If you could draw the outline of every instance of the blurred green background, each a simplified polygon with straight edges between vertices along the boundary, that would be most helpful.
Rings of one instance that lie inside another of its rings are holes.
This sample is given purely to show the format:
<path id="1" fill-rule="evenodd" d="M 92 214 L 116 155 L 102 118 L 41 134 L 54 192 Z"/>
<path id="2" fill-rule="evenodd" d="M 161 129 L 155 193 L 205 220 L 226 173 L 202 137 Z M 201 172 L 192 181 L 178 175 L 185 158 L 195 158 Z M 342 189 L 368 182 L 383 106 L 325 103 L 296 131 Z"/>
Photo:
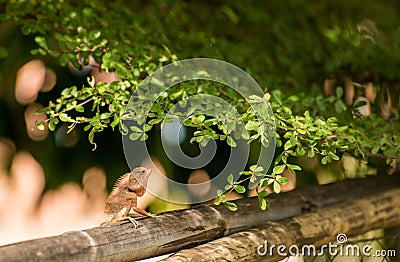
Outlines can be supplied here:
<path id="1" fill-rule="evenodd" d="M 280 89 L 285 97 L 295 94 L 305 94 L 310 97 L 323 94 L 323 84 L 326 78 L 336 78 L 336 86 L 343 86 L 344 76 L 361 83 L 366 79 L 378 83 L 387 82 L 392 83 L 392 107 L 396 113 L 398 109 L 398 89 L 395 84 L 399 81 L 398 69 L 400 64 L 400 6 L 397 1 L 361 1 L 355 0 L 319 1 L 134 1 L 127 3 L 120 1 L 109 1 L 105 3 L 92 3 L 93 1 L 70 1 L 67 8 L 74 8 L 78 12 L 94 4 L 103 6 L 104 16 L 97 19 L 107 19 L 113 16 L 135 15 L 124 19 L 135 21 L 144 32 L 140 39 L 144 45 L 164 46 L 179 58 L 207 57 L 221 59 L 243 68 L 263 87 L 273 90 Z M 32 56 L 29 50 L 37 48 L 33 35 L 24 35 L 19 25 L 10 18 L 0 23 L 0 137 L 11 139 L 18 150 L 30 151 L 45 170 L 47 188 L 54 188 L 67 181 L 81 182 L 83 171 L 92 166 L 98 166 L 106 170 L 109 189 L 114 180 L 128 170 L 122 148 L 120 132 L 108 130 L 96 135 L 97 150 L 93 151 L 81 126 L 76 129 L 77 142 L 71 144 L 63 140 L 63 134 L 51 133 L 42 141 L 33 141 L 27 136 L 24 115 L 25 106 L 16 102 L 14 89 L 17 70 L 28 61 L 34 58 L 41 58 L 49 68 L 53 69 L 57 76 L 56 86 L 51 92 L 39 94 L 37 101 L 45 105 L 59 96 L 64 87 L 75 85 L 79 87 L 85 82 L 89 72 L 77 74 L 65 67 L 61 67 L 56 59 L 46 56 Z M 163 156 L 159 141 L 159 130 L 154 130 L 148 141 L 149 148 L 161 161 L 168 172 L 185 175 L 189 172 L 173 165 Z M 312 168 L 305 168 L 300 184 L 315 183 L 316 164 L 304 162 Z M 213 172 L 224 158 L 214 160 L 214 165 L 208 166 L 206 171 Z M 373 37 L 373 41 L 363 41 L 358 35 L 364 31 L 366 37 Z M 0 8 L 2 13 L 6 12 L 8 3 L 2 2 Z M 186 151 L 191 155 L 197 147 L 188 145 Z M 46 16 L 38 11 L 37 16 Z M 373 110 L 378 111 L 376 103 Z M 116 22 L 115 27 L 121 26 Z"/>

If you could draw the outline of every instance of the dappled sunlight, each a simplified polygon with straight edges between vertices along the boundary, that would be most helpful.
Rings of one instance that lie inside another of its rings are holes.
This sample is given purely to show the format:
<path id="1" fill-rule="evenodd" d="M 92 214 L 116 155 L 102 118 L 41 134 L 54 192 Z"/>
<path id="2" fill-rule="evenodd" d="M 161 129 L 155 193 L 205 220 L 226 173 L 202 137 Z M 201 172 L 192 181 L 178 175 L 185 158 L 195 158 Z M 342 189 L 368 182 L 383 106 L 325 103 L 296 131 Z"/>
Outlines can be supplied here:
<path id="1" fill-rule="evenodd" d="M 56 189 L 45 190 L 45 181 L 43 169 L 30 153 L 21 151 L 14 154 L 9 173 L 7 175 L 6 162 L 15 151 L 3 138 L 0 142 L 0 161 L 1 165 L 0 174 L 0 245 L 35 238 L 59 234 L 72 230 L 84 229 L 98 225 L 102 216 L 106 195 L 105 181 L 106 179 L 104 171 L 95 167 L 89 168 L 83 176 L 83 188 L 76 183 L 70 182 L 63 185 Z"/>

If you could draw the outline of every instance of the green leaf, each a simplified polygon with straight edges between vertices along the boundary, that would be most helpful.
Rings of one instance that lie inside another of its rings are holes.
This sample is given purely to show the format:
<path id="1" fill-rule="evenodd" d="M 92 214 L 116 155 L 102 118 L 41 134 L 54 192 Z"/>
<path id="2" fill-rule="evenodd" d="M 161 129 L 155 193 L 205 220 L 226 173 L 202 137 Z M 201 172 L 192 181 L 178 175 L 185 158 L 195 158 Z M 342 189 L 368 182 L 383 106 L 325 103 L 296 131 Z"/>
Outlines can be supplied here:
<path id="1" fill-rule="evenodd" d="M 95 143 L 93 142 L 94 140 L 94 133 L 95 133 L 94 129 L 92 129 L 88 136 L 88 139 L 91 144 Z"/>
<path id="2" fill-rule="evenodd" d="M 143 133 L 143 130 L 138 127 L 134 125 L 130 126 L 131 131 L 137 133 Z"/>
<path id="3" fill-rule="evenodd" d="M 255 173 L 259 173 L 264 171 L 264 168 L 260 166 L 258 166 L 253 170 L 251 171 L 254 171 Z"/>
<path id="4" fill-rule="evenodd" d="M 374 146 L 371 151 L 372 154 L 377 154 L 378 153 L 380 149 L 380 145 L 376 145 L 378 146 Z"/>
<path id="5" fill-rule="evenodd" d="M 274 175 L 275 174 L 279 174 L 283 173 L 286 167 L 286 165 L 277 165 L 279 166 L 275 166 L 273 170 Z"/>
<path id="6" fill-rule="evenodd" d="M 227 136 L 227 144 L 232 147 L 236 147 L 237 145 L 235 141 L 233 141 L 235 140 L 230 137 L 232 136 Z"/>
<path id="7" fill-rule="evenodd" d="M 75 107 L 75 110 L 78 112 L 84 112 L 84 107 L 80 105 L 79 105 Z"/>
<path id="8" fill-rule="evenodd" d="M 156 119 L 152 119 L 147 123 L 150 125 L 154 125 L 159 123 L 163 120 L 160 118 Z"/>
<path id="9" fill-rule="evenodd" d="M 224 202 L 224 205 L 231 211 L 236 211 L 237 209 L 237 205 L 235 203 L 229 202 Z"/>
<path id="10" fill-rule="evenodd" d="M 260 209 L 264 211 L 265 210 L 267 209 L 267 202 L 262 196 L 258 195 L 258 198 Z"/>
<path id="11" fill-rule="evenodd" d="M 315 156 L 315 153 L 313 149 L 309 149 L 311 150 L 308 150 L 307 155 L 310 159 L 311 158 Z"/>
<path id="12" fill-rule="evenodd" d="M 274 181 L 273 186 L 273 191 L 277 194 L 281 192 L 281 188 L 280 184 L 276 181 Z"/>
<path id="13" fill-rule="evenodd" d="M 277 102 L 279 105 L 283 105 L 282 104 L 281 92 L 280 91 L 276 91 L 272 93 L 272 94 L 274 98 Z"/>
<path id="14" fill-rule="evenodd" d="M 65 66 L 67 65 L 69 60 L 67 54 L 65 53 L 61 55 L 59 59 L 59 64 L 64 67 Z"/>
<path id="15" fill-rule="evenodd" d="M 38 122 L 37 125 L 38 130 L 44 131 L 43 130 L 45 129 L 44 122 L 42 121 L 40 122 Z"/>
<path id="16" fill-rule="evenodd" d="M 329 162 L 330 162 L 330 160 L 329 156 L 326 156 L 322 158 L 321 161 L 322 164 L 325 165 Z"/>
<path id="17" fill-rule="evenodd" d="M 288 179 L 285 177 L 280 176 L 280 177 L 277 178 L 278 183 L 282 184 L 280 185 L 284 185 L 288 184 Z"/>
<path id="18" fill-rule="evenodd" d="M 234 190 L 238 193 L 242 193 L 246 192 L 246 190 L 244 186 L 238 185 L 234 185 Z"/>
<path id="19" fill-rule="evenodd" d="M 336 94 L 337 98 L 341 98 L 343 96 L 344 92 L 342 87 L 337 87 L 336 90 Z"/>
<path id="20" fill-rule="evenodd" d="M 228 183 L 231 185 L 235 182 L 232 180 L 234 180 L 233 175 L 234 174 L 230 174 L 227 178 Z"/>
<path id="21" fill-rule="evenodd" d="M 48 127 L 50 131 L 54 131 L 56 127 L 56 124 L 54 120 L 56 118 L 51 118 L 49 122 Z"/>
<path id="22" fill-rule="evenodd" d="M 261 187 L 265 187 L 271 184 L 275 181 L 273 178 L 265 178 L 261 180 L 259 184 L 260 184 Z"/>
<path id="23" fill-rule="evenodd" d="M 292 142 L 293 141 L 289 139 L 289 140 L 285 142 L 284 146 L 284 150 L 286 151 L 292 147 L 293 146 Z"/>
<path id="24" fill-rule="evenodd" d="M 59 119 L 64 122 L 71 122 L 72 120 L 72 118 L 65 113 L 62 113 L 59 115 Z"/>
<path id="25" fill-rule="evenodd" d="M 142 135 L 142 133 L 138 133 L 132 132 L 129 136 L 129 138 L 130 140 L 135 141 L 139 139 Z"/>
<path id="26" fill-rule="evenodd" d="M 287 166 L 289 171 L 294 175 L 297 173 L 294 171 L 301 171 L 301 167 L 297 165 L 288 164 Z"/>
<path id="27" fill-rule="evenodd" d="M 34 39 L 37 44 L 42 48 L 46 50 L 48 50 L 47 42 L 45 38 L 46 37 L 40 36 L 36 36 Z"/>
<path id="28" fill-rule="evenodd" d="M 333 160 L 337 160 L 336 161 L 340 159 L 339 156 L 338 156 L 332 152 L 330 152 L 328 153 L 329 157 Z"/>

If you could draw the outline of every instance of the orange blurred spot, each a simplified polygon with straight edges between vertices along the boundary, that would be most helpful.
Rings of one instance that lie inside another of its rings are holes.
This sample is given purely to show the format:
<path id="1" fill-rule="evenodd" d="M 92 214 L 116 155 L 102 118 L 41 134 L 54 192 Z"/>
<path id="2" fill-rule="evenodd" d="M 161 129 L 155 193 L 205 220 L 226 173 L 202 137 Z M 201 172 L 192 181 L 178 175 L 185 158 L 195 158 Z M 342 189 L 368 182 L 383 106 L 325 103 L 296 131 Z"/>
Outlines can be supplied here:
<path id="1" fill-rule="evenodd" d="M 9 139 L 3 137 L 2 139 L 0 136 L 0 170 L 6 170 L 10 162 L 12 157 L 16 150 L 15 144 Z"/>
<path id="2" fill-rule="evenodd" d="M 211 187 L 210 177 L 206 171 L 201 169 L 195 171 L 190 174 L 188 181 L 188 188 L 189 190 L 192 194 L 200 197 L 206 195 L 209 191 Z"/>
<path id="3" fill-rule="evenodd" d="M 40 90 L 40 92 L 48 92 L 52 90 L 56 83 L 57 78 L 55 73 L 52 69 L 48 68 L 46 68 L 45 75 L 45 79 L 42 86 Z"/>
<path id="4" fill-rule="evenodd" d="M 40 60 L 35 59 L 30 61 L 24 65 L 18 70 L 17 75 L 15 87 L 15 96 L 18 103 L 25 105 L 35 101 L 37 97 L 39 91 L 42 87 L 44 82 L 45 82 L 46 70 L 44 63 Z"/>
<path id="5" fill-rule="evenodd" d="M 323 84 L 323 88 L 325 95 L 330 96 L 334 95 L 335 85 L 336 81 L 333 79 L 325 79 Z"/>
<path id="6" fill-rule="evenodd" d="M 87 206 L 86 211 L 90 213 L 91 212 L 97 213 L 100 221 L 102 215 L 105 202 L 107 196 L 106 185 L 106 176 L 105 171 L 101 169 L 96 167 L 91 167 L 85 171 L 82 181 L 83 186 L 83 190 L 87 197 L 87 202 L 86 200 Z"/>
<path id="7" fill-rule="evenodd" d="M 344 79 L 344 85 L 345 91 L 344 89 L 345 98 L 345 102 L 347 106 L 351 106 L 353 103 L 353 102 L 355 95 L 355 89 L 353 81 L 350 78 L 346 77 Z"/>
<path id="8" fill-rule="evenodd" d="M 39 130 L 37 124 L 38 122 L 45 121 L 47 118 L 46 114 L 42 113 L 40 114 L 36 114 L 37 111 L 43 108 L 44 107 L 40 104 L 33 103 L 28 106 L 25 111 L 25 115 L 26 129 L 28 135 L 31 139 L 35 141 L 39 141 L 44 140 L 47 136 L 49 132 L 47 126 L 47 122 L 44 123 L 44 130 Z"/>

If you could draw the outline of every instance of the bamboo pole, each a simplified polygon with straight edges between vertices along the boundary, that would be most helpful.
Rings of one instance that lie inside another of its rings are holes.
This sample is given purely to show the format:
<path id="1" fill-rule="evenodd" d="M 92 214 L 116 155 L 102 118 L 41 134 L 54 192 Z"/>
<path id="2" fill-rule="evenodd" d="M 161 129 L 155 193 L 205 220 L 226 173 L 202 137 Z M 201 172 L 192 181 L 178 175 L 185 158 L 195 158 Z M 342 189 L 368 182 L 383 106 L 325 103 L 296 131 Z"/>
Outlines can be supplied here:
<path id="1" fill-rule="evenodd" d="M 346 256 L 363 255 L 374 254 L 372 247 L 363 250 L 343 247 L 339 244 L 345 244 L 347 237 L 361 234 L 374 229 L 391 227 L 400 225 L 400 187 L 382 193 L 370 195 L 366 197 L 351 199 L 308 213 L 275 222 L 267 222 L 254 228 L 233 234 L 190 249 L 183 250 L 161 261 L 165 262 L 178 261 L 182 262 L 193 261 L 264 261 L 279 261 L 290 255 L 322 255 L 325 248 L 332 255 L 339 254 Z M 325 244 L 324 248 L 318 248 Z"/>
<path id="2" fill-rule="evenodd" d="M 347 199 L 380 192 L 400 185 L 400 180 L 398 176 L 378 176 L 365 179 L 357 179 L 321 186 L 312 186 L 298 189 L 270 197 L 270 208 L 266 211 L 260 211 L 257 198 L 249 198 L 235 201 L 240 209 L 234 213 L 221 206 L 215 206 L 201 205 L 191 209 L 163 213 L 154 218 L 148 218 L 138 219 L 139 227 L 135 228 L 130 222 L 121 222 L 102 227 L 97 227 L 79 231 L 69 232 L 56 236 L 32 240 L 6 245 L 0 247 L 0 261 L 129 261 L 142 259 L 178 251 L 184 248 L 192 247 L 237 232 L 250 228 L 268 221 L 275 221 L 294 216 Z"/>

